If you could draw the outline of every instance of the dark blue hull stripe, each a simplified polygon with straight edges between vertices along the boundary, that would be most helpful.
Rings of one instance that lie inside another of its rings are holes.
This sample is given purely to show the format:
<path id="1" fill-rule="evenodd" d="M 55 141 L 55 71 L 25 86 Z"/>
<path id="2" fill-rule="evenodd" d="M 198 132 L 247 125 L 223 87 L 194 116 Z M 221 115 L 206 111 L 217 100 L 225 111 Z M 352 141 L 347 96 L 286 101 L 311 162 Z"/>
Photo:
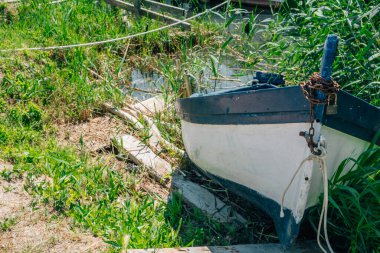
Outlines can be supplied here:
<path id="1" fill-rule="evenodd" d="M 204 96 L 197 96 L 184 99 L 179 99 L 176 104 L 177 111 L 181 119 L 192 123 L 205 124 L 232 125 L 230 124 L 272 124 L 309 122 L 309 103 L 304 97 L 299 86 L 276 88 L 269 86 L 266 88 L 257 89 L 257 87 L 236 89 L 227 91 L 214 93 Z M 380 109 L 367 103 L 366 102 L 343 91 L 339 91 L 338 96 L 338 107 L 336 115 L 325 115 L 322 123 L 329 127 L 366 141 L 371 141 L 380 127 Z M 377 143 L 380 145 L 380 139 Z"/>
<path id="2" fill-rule="evenodd" d="M 232 192 L 238 195 L 247 200 L 262 210 L 270 216 L 274 222 L 277 234 L 279 238 L 281 244 L 286 248 L 290 247 L 295 241 L 298 235 L 300 228 L 301 222 L 297 224 L 290 210 L 286 209 L 284 211 L 284 216 L 282 219 L 280 216 L 280 205 L 276 202 L 260 194 L 256 191 L 247 187 L 234 182 L 214 175 L 208 172 L 205 173 L 213 179 L 221 184 Z"/>
<path id="3" fill-rule="evenodd" d="M 180 114 L 180 118 L 188 122 L 203 124 L 210 124 L 214 125 L 216 124 L 225 125 L 229 125 L 233 124 L 236 125 L 259 124 L 270 124 L 287 123 L 291 123 L 308 122 L 309 118 L 309 112 L 278 112 L 276 113 L 255 113 L 235 114 L 213 115 L 206 115 L 185 114 L 187 113 Z"/>

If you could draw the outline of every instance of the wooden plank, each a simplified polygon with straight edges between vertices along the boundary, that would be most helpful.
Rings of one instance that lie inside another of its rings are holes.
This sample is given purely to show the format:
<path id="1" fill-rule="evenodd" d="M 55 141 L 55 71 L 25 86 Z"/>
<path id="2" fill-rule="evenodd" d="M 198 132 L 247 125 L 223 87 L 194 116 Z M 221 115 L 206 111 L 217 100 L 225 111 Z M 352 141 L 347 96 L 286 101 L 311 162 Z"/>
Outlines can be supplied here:
<path id="1" fill-rule="evenodd" d="M 184 17 L 186 14 L 186 10 L 182 8 L 175 6 L 159 2 L 151 0 L 142 0 L 142 5 L 150 9 L 159 13 L 165 12 L 171 15 L 178 17 Z M 133 0 L 127 0 L 127 2 L 132 3 L 133 3 Z"/>
<path id="2" fill-rule="evenodd" d="M 172 186 L 178 190 L 182 194 L 183 200 L 187 203 L 192 205 L 200 209 L 209 216 L 214 219 L 220 222 L 225 223 L 230 222 L 238 224 L 243 224 L 248 223 L 246 219 L 238 213 L 232 209 L 232 207 L 228 205 L 221 200 L 216 196 L 204 188 L 195 183 L 185 179 L 180 175 L 176 174 L 172 176 Z"/>
<path id="3" fill-rule="evenodd" d="M 150 136 L 149 141 L 149 145 L 154 148 L 159 152 L 161 151 L 160 143 L 171 150 L 183 156 L 184 151 L 178 148 L 173 144 L 168 141 L 164 138 L 162 136 L 158 128 L 151 118 L 146 115 L 152 116 L 156 113 L 165 110 L 165 104 L 163 99 L 161 96 L 157 96 L 139 103 L 123 108 L 122 110 L 135 117 L 138 118 L 142 117 L 147 124 L 148 122 L 149 128 L 149 134 Z"/>
<path id="4" fill-rule="evenodd" d="M 156 96 L 151 98 L 150 98 L 141 102 L 137 103 L 132 106 L 133 109 L 145 115 L 153 116 L 156 112 L 157 113 L 164 111 L 165 107 L 165 103 L 164 100 L 162 96 Z"/>
<path id="5" fill-rule="evenodd" d="M 251 244 L 228 246 L 209 246 L 197 247 L 175 248 L 153 249 L 133 249 L 126 251 L 129 253 L 191 253 L 283 253 L 287 252 L 298 253 L 304 253 L 311 252 L 316 253 L 321 252 L 319 248 L 314 244 L 295 244 L 292 248 L 288 250 L 284 250 L 280 244 L 267 243 L 269 244 Z"/>
<path id="6" fill-rule="evenodd" d="M 279 8 L 283 2 L 283 0 L 233 0 L 231 1 L 240 3 L 244 4 L 255 5 L 266 7 L 272 7 Z"/>
<path id="7" fill-rule="evenodd" d="M 129 159 L 130 159 L 137 164 L 145 166 L 148 170 L 148 173 L 153 177 L 160 183 L 164 185 L 168 183 L 170 175 L 172 171 L 172 168 L 170 164 L 155 154 L 151 149 L 134 137 L 130 135 L 125 135 L 115 138 L 114 141 L 126 151 Z"/>
<path id="8" fill-rule="evenodd" d="M 105 109 L 111 113 L 116 115 L 126 120 L 131 123 L 138 129 L 144 129 L 144 126 L 139 122 L 137 118 L 136 118 L 132 115 L 122 110 L 119 110 L 110 104 L 106 103 L 104 103 L 103 106 Z"/>
<path id="9" fill-rule="evenodd" d="M 140 123 L 138 119 L 138 115 L 134 115 L 128 110 L 124 109 L 120 110 L 107 103 L 103 104 L 103 106 L 107 111 L 118 116 L 132 124 L 135 128 L 139 130 L 143 130 L 145 127 Z M 162 139 L 161 135 L 157 135 L 155 131 L 150 126 L 149 131 L 149 136 L 150 134 L 149 141 L 149 145 L 153 148 L 158 149 L 156 150 L 161 151 L 160 142 L 161 138 Z"/>
<path id="10" fill-rule="evenodd" d="M 149 17 L 155 19 L 164 21 L 170 24 L 178 22 L 181 22 L 181 26 L 185 29 L 191 30 L 191 26 L 190 23 L 186 22 L 182 22 L 181 20 L 162 14 L 155 12 L 145 8 L 141 8 L 141 14 Z M 105 0 L 106 3 L 113 5 L 126 10 L 134 12 L 135 8 L 133 4 L 126 2 L 125 2 L 118 0 Z"/>
<path id="11" fill-rule="evenodd" d="M 164 144 L 168 148 L 179 154 L 183 155 L 184 151 L 178 148 L 174 145 L 162 137 L 160 132 L 156 125 L 154 124 L 153 120 L 143 114 L 139 115 L 137 112 L 132 109 L 124 108 L 120 110 L 107 103 L 103 104 L 103 106 L 107 111 L 118 116 L 132 124 L 136 129 L 141 130 L 145 129 L 144 125 L 139 122 L 138 118 L 143 117 L 144 121 L 149 124 L 149 146 L 160 153 L 162 149 L 160 143 Z"/>
<path id="12" fill-rule="evenodd" d="M 180 192 L 185 202 L 202 210 L 206 214 L 212 218 L 220 222 L 232 222 L 236 224 L 243 224 L 247 223 L 246 219 L 232 209 L 232 207 L 226 204 L 221 200 L 210 192 L 198 185 L 190 181 L 186 180 L 180 175 L 175 174 L 172 178 L 172 186 Z M 159 182 L 165 186 L 167 186 L 172 169 L 170 164 L 155 154 L 151 149 L 134 137 L 130 135 L 124 135 L 113 140 L 126 151 L 129 159 L 139 165 L 143 165 L 148 169 L 148 173 L 152 176 Z"/>
<path id="13" fill-rule="evenodd" d="M 143 115 L 142 116 L 144 119 L 148 124 L 150 128 L 149 130 L 150 136 L 151 139 L 153 138 L 155 142 L 157 143 L 156 146 L 159 146 L 159 143 L 161 143 L 166 147 L 181 155 L 183 155 L 185 151 L 178 148 L 172 143 L 168 141 L 164 138 L 162 137 L 161 133 L 158 128 L 154 123 L 152 119 L 147 116 Z M 150 140 L 150 141 L 151 144 L 151 140 Z"/>
<path id="14" fill-rule="evenodd" d="M 160 12 L 166 12 L 172 15 L 179 17 L 185 17 L 186 15 L 186 10 L 182 8 L 171 5 L 150 0 L 143 0 L 143 5 L 150 8 L 155 11 Z"/>
<path id="15" fill-rule="evenodd" d="M 19 3 L 22 1 L 18 0 L 2 0 L 1 2 L 0 0 L 0 4 L 12 4 Z"/>

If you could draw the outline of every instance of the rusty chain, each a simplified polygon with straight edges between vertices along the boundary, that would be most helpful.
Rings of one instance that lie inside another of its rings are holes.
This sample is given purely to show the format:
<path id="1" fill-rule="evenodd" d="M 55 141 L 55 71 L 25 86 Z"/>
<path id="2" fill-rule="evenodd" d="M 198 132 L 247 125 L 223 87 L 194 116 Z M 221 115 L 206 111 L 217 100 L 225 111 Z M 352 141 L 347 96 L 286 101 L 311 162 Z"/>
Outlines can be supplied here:
<path id="1" fill-rule="evenodd" d="M 311 76 L 308 81 L 300 84 L 302 90 L 305 97 L 310 103 L 310 126 L 308 136 L 303 132 L 300 133 L 300 135 L 305 137 L 307 141 L 308 146 L 312 154 L 316 155 L 320 155 L 320 150 L 314 150 L 319 145 L 314 142 L 314 136 L 315 132 L 314 123 L 314 106 L 317 105 L 330 104 L 330 101 L 334 101 L 335 107 L 337 102 L 337 93 L 340 89 L 340 85 L 335 81 L 331 79 L 329 81 L 323 78 L 319 73 L 315 72 Z M 325 94 L 325 98 L 318 98 L 317 91 L 319 91 Z"/>

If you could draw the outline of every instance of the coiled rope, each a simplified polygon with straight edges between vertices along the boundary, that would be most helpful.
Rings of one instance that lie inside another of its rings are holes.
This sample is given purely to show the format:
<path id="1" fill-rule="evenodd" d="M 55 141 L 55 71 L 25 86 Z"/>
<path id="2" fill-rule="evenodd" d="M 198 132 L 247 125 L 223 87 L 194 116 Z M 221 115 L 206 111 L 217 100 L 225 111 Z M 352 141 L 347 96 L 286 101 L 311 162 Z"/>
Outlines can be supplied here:
<path id="1" fill-rule="evenodd" d="M 334 252 L 329 241 L 327 227 L 327 223 L 328 201 L 328 178 L 327 173 L 326 158 L 327 152 L 325 148 L 321 146 L 318 148 L 322 151 L 320 155 L 316 155 L 312 154 L 303 160 L 297 169 L 294 173 L 282 196 L 281 202 L 280 213 L 280 217 L 283 218 L 284 216 L 284 208 L 283 210 L 285 196 L 287 192 L 292 184 L 296 176 L 303 166 L 307 161 L 314 161 L 319 162 L 319 168 L 321 171 L 323 179 L 323 193 L 324 191 L 323 203 L 319 221 L 318 229 L 317 234 L 317 242 L 321 250 L 325 253 L 329 252 L 334 253 Z M 323 226 L 325 241 L 328 248 L 328 251 L 323 247 L 320 240 L 322 223 L 323 223 Z"/>
<path id="2" fill-rule="evenodd" d="M 229 2 L 228 0 L 224 2 L 204 11 L 204 12 L 200 13 L 188 18 L 176 22 L 165 26 L 150 30 L 122 37 L 104 40 L 92 42 L 84 43 L 73 44 L 67 45 L 57 46 L 39 47 L 21 48 L 8 49 L 0 50 L 0 52 L 4 52 L 27 51 L 45 51 L 59 49 L 66 49 L 80 47 L 86 47 L 98 45 L 102 44 L 115 42 L 118 41 L 125 40 L 137 37 L 164 30 L 194 19 L 198 17 L 202 16 L 212 11 L 221 7 Z"/>

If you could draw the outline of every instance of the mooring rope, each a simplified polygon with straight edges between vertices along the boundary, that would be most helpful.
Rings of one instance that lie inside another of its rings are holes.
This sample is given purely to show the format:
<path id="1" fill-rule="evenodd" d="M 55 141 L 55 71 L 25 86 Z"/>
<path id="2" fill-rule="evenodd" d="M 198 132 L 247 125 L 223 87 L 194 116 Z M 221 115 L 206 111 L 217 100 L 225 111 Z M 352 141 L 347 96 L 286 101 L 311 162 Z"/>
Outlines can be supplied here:
<path id="1" fill-rule="evenodd" d="M 327 227 L 327 223 L 328 201 L 328 180 L 327 171 L 326 158 L 327 152 L 325 148 L 321 146 L 319 148 L 321 151 L 321 155 L 316 155 L 312 154 L 303 160 L 297 169 L 294 173 L 289 183 L 285 189 L 282 196 L 281 202 L 280 213 L 280 217 L 283 218 L 284 216 L 284 202 L 285 196 L 287 192 L 292 184 L 296 176 L 303 166 L 307 161 L 315 161 L 319 162 L 319 167 L 321 171 L 323 179 L 323 186 L 324 195 L 322 208 L 320 216 L 317 234 L 317 241 L 318 245 L 323 252 L 327 253 L 326 249 L 322 245 L 320 241 L 321 230 L 322 222 L 323 222 L 324 235 L 327 247 L 330 253 L 334 253 L 334 252 L 329 241 Z"/>
<path id="2" fill-rule="evenodd" d="M 87 47 L 92 46 L 119 41 L 133 38 L 141 36 L 160 31 L 164 30 L 169 28 L 186 22 L 206 14 L 228 3 L 229 1 L 228 0 L 224 2 L 204 11 L 204 12 L 200 13 L 188 18 L 176 22 L 171 24 L 154 29 L 143 32 L 138 33 L 122 37 L 104 40 L 92 42 L 84 43 L 72 44 L 68 45 L 56 46 L 40 47 L 22 48 L 8 49 L 0 50 L 0 52 L 4 52 L 27 51 L 45 51 L 57 49 L 66 49 L 78 47 Z"/>
<path id="3" fill-rule="evenodd" d="M 0 4 L 16 4 L 21 2 L 21 0 L 16 0 L 12 1 L 0 1 Z M 46 3 L 47 4 L 49 5 L 61 3 L 65 2 L 67 0 L 58 0 L 54 1 Z M 41 6 L 41 4 L 38 5 Z"/>

